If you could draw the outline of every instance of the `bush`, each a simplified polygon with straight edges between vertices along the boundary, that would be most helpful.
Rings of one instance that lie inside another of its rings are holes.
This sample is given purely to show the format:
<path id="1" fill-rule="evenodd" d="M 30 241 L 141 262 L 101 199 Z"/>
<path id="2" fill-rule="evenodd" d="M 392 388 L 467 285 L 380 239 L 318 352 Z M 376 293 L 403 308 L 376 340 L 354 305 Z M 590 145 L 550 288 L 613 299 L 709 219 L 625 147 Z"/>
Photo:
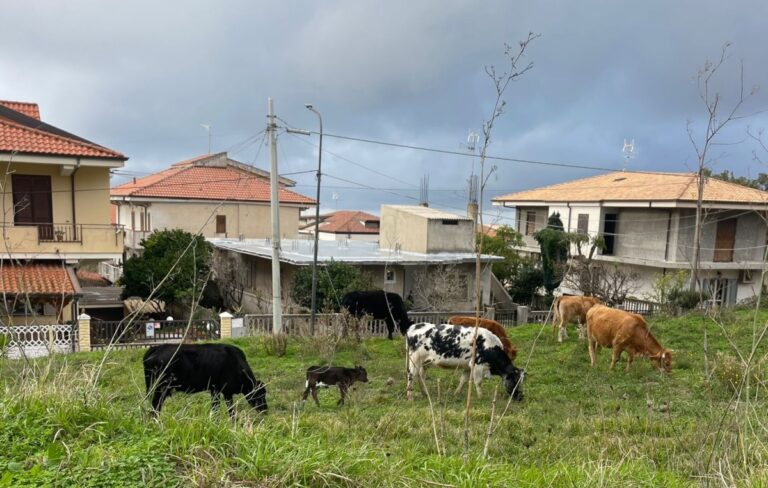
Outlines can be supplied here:
<path id="1" fill-rule="evenodd" d="M 702 301 L 708 300 L 709 296 L 707 293 L 700 293 L 699 291 L 687 289 L 680 289 L 677 288 L 670 290 L 668 297 L 669 304 L 676 310 L 681 310 L 684 312 L 695 309 Z"/>
<path id="2" fill-rule="evenodd" d="M 722 386 L 731 394 L 736 393 L 743 381 L 747 372 L 747 368 L 745 362 L 733 356 L 718 352 L 716 355 L 713 373 Z M 753 388 L 758 387 L 765 387 L 768 380 L 768 361 L 765 356 L 753 363 L 749 373 L 750 382 Z"/>
<path id="3" fill-rule="evenodd" d="M 374 289 L 373 281 L 369 275 L 361 271 L 358 267 L 344 263 L 332 261 L 326 264 L 318 265 L 317 274 L 317 310 L 339 311 L 340 302 L 344 295 L 350 291 Z M 311 308 L 311 293 L 312 271 L 311 266 L 305 266 L 297 270 L 292 277 L 290 296 L 299 305 L 307 308 Z"/>
<path id="4" fill-rule="evenodd" d="M 264 343 L 265 351 L 268 356 L 283 357 L 287 353 L 288 340 L 288 336 L 283 333 L 276 334 L 265 336 Z"/>

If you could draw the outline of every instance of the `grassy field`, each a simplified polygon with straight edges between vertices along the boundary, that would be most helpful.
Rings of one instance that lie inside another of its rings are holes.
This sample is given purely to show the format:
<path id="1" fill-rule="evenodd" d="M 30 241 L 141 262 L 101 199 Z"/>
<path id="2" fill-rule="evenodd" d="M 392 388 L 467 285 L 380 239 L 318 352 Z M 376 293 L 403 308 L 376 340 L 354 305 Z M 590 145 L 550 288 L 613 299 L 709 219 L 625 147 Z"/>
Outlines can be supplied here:
<path id="1" fill-rule="evenodd" d="M 555 343 L 550 326 L 528 325 L 508 330 L 520 351 L 516 365 L 528 368 L 524 402 L 511 404 L 492 435 L 487 455 L 483 456 L 497 378 L 484 382 L 482 398 L 473 402 L 468 452 L 464 452 L 463 395 L 453 395 L 458 373 L 433 369 L 429 371 L 430 400 L 417 393 L 414 403 L 405 400 L 403 340 L 367 340 L 362 346 L 344 345 L 334 356 L 335 365 L 364 364 L 371 383 L 357 386 L 345 407 L 337 408 L 338 390 L 320 390 L 321 407 L 299 404 L 306 366 L 320 363 L 328 345 L 322 341 L 291 339 L 285 356 L 275 357 L 261 338 L 231 341 L 244 349 L 255 374 L 268 384 L 269 414 L 259 416 L 240 400 L 234 422 L 223 411 L 212 415 L 208 395 L 173 395 L 156 422 L 147 413 L 141 364 L 142 350 L 111 353 L 99 371 L 102 353 L 85 353 L 28 363 L 0 359 L 0 486 L 613 486 L 768 486 L 768 422 L 764 359 L 747 395 L 736 398 L 728 381 L 738 381 L 740 370 L 734 345 L 747 354 L 754 338 L 750 311 L 730 313 L 723 328 L 708 321 L 711 379 L 707 381 L 702 350 L 702 318 L 654 319 L 651 326 L 662 344 L 675 350 L 672 375 L 662 375 L 645 360 L 637 360 L 629 373 L 608 370 L 610 351 L 602 350 L 598 367 L 590 368 L 586 344 L 573 332 L 563 345 Z M 507 404 L 501 397 L 496 406 L 496 420 Z M 764 312 L 757 323 L 761 328 L 768 318 Z M 764 358 L 768 349 L 763 347 L 756 356 Z"/>

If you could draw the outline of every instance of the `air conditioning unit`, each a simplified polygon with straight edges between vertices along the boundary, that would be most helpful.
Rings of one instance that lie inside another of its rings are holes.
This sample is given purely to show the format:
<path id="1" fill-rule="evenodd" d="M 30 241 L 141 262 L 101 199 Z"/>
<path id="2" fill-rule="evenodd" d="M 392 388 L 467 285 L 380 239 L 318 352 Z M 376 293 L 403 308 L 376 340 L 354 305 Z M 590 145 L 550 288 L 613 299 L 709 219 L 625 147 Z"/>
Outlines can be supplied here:
<path id="1" fill-rule="evenodd" d="M 758 274 L 754 271 L 749 269 L 745 269 L 740 272 L 740 283 L 745 284 L 751 284 L 755 282 L 755 274 Z"/>

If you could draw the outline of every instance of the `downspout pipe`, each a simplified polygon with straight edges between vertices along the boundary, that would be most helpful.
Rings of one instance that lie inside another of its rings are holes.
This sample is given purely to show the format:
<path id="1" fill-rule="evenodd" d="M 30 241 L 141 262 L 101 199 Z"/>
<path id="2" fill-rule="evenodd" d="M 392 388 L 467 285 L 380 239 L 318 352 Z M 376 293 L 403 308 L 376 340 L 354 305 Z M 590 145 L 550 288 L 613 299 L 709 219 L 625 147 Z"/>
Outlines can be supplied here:
<path id="1" fill-rule="evenodd" d="M 75 178 L 76 174 L 79 170 L 81 166 L 81 159 L 78 157 L 76 161 L 76 165 L 71 175 L 71 195 L 72 215 L 73 235 L 76 241 L 78 239 L 77 220 L 76 213 Z"/>

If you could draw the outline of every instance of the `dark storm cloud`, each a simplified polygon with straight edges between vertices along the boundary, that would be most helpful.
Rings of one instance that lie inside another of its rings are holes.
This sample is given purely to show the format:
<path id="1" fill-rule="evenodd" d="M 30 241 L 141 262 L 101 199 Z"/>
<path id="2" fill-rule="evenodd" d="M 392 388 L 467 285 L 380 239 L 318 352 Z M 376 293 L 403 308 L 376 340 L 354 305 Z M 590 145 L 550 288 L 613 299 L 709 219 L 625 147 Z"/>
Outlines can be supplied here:
<path id="1" fill-rule="evenodd" d="M 696 92 L 695 73 L 705 60 L 716 58 L 724 41 L 733 41 L 732 54 L 718 86 L 728 98 L 737 90 L 739 62 L 743 58 L 748 86 L 768 83 L 768 72 L 763 62 L 768 35 L 762 24 L 768 11 L 764 1 L 606 2 L 467 2 L 431 0 L 419 2 L 148 2 L 57 1 L 3 2 L 0 14 L 6 20 L 0 59 L 0 98 L 37 101 L 47 121 L 130 155 L 126 171 L 153 171 L 207 150 L 207 137 L 200 124 L 213 124 L 213 150 L 232 150 L 235 158 L 266 167 L 268 151 L 257 149 L 262 137 L 251 137 L 265 127 L 266 97 L 274 97 L 278 115 L 291 125 L 315 129 L 318 120 L 302 106 L 310 101 L 322 111 L 327 132 L 461 151 L 468 129 L 479 129 L 493 102 L 493 89 L 482 67 L 504 64 L 503 42 L 515 43 L 531 30 L 542 34 L 531 46 L 527 57 L 536 67 L 508 90 L 509 108 L 495 129 L 491 153 L 510 157 L 622 168 L 621 148 L 624 137 L 635 138 L 638 150 L 630 168 L 686 171 L 695 167 L 695 156 L 685 129 L 689 119 L 700 136 L 705 110 Z M 327 138 L 325 148 L 359 165 L 325 154 L 324 207 L 341 207 L 377 210 L 381 202 L 407 203 L 418 197 L 419 178 L 429 173 L 432 204 L 461 211 L 466 205 L 464 186 L 473 162 L 467 158 L 391 148 Z M 493 163 L 499 167 L 487 185 L 491 196 L 595 173 L 591 171 L 530 166 L 516 163 Z M 281 172 L 311 169 L 316 162 L 316 137 L 280 136 Z M 715 169 L 753 175 L 766 170 L 752 160 L 749 142 L 718 149 Z M 733 126 L 726 138 L 742 140 L 746 126 L 768 127 L 768 117 L 759 115 Z M 746 108 L 753 112 L 768 107 L 768 99 L 761 91 Z M 313 175 L 298 175 L 299 191 L 312 195 Z"/>

